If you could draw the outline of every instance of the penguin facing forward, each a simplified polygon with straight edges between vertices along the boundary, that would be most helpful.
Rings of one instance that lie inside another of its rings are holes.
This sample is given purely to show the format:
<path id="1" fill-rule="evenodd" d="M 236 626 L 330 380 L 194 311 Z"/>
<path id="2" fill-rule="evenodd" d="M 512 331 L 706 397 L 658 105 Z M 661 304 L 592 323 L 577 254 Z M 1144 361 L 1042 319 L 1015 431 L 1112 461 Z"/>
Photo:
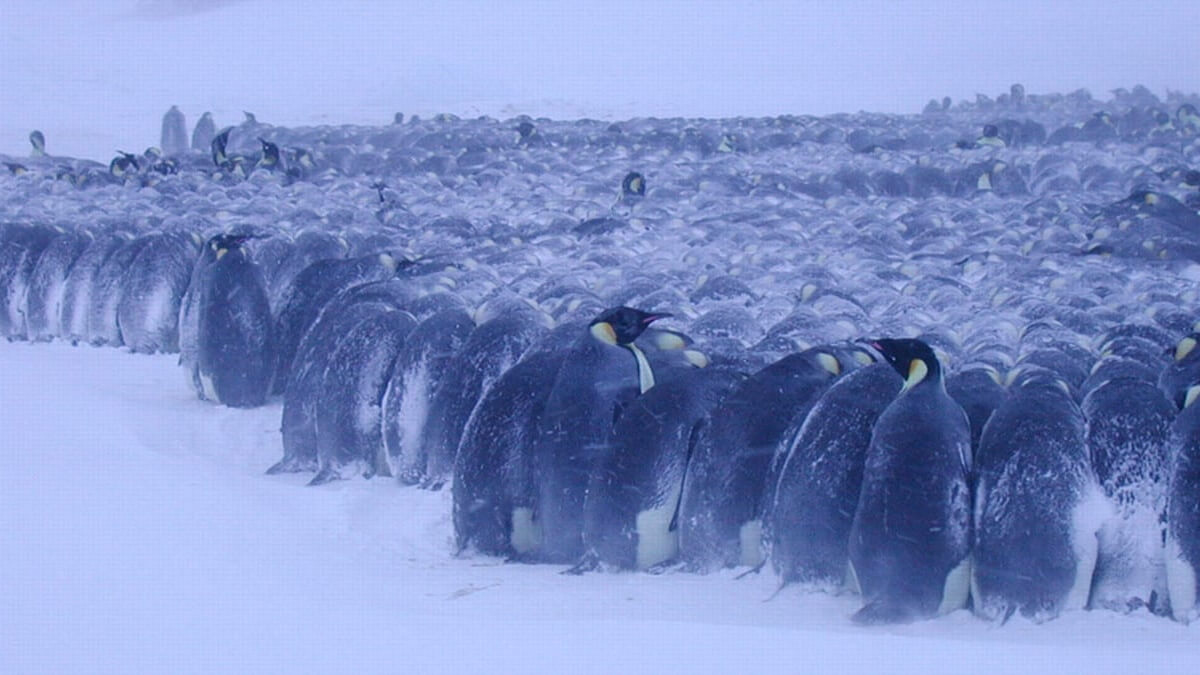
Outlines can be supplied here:
<path id="1" fill-rule="evenodd" d="M 679 517 L 680 555 L 689 568 L 699 571 L 742 565 L 754 567 L 762 564 L 762 519 L 768 476 L 781 446 L 786 447 L 785 435 L 798 427 L 816 400 L 843 370 L 837 358 L 828 350 L 815 348 L 787 356 L 754 373 L 712 410 L 697 442 L 685 479 Z"/>
<path id="2" fill-rule="evenodd" d="M 974 509 L 975 539 L 972 555 L 972 595 L 975 614 L 986 619 L 1003 622 L 1016 612 L 1036 622 L 1052 619 L 1064 611 L 1083 609 L 1087 605 L 1098 549 L 1097 535 L 1106 510 L 1103 495 L 1093 473 L 1086 443 L 1086 421 L 1066 384 L 1049 372 L 1036 369 L 1014 384 L 1009 397 L 995 411 L 985 428 L 975 466 L 977 479 Z"/>
<path id="3" fill-rule="evenodd" d="M 318 472 L 309 484 L 318 485 L 356 473 L 368 479 L 376 474 L 392 476 L 382 439 L 382 401 L 391 369 L 407 335 L 416 324 L 415 318 L 405 311 L 386 311 L 359 323 L 341 337 L 330 356 L 322 380 L 322 394 L 317 406 L 316 420 Z"/>
<path id="4" fill-rule="evenodd" d="M 1099 385 L 1084 398 L 1081 406 L 1088 422 L 1087 440 L 1095 473 L 1113 508 L 1113 513 L 1100 530 L 1099 553 L 1092 585 L 1090 607 L 1112 609 L 1125 612 L 1144 607 L 1158 614 L 1167 613 L 1167 593 L 1164 562 L 1165 515 L 1168 481 L 1167 436 L 1176 411 L 1157 387 L 1148 382 L 1131 378 L 1117 378 Z"/>
<path id="5" fill-rule="evenodd" d="M 1200 396 L 1200 385 L 1193 385 L 1186 390 L 1183 409 L 1175 419 L 1170 430 L 1168 455 L 1172 458 L 1168 492 L 1165 564 L 1171 611 L 1176 620 L 1187 623 L 1200 617 L 1200 606 L 1197 602 L 1197 580 L 1200 569 L 1200 405 L 1194 404 Z"/>
<path id="6" fill-rule="evenodd" d="M 906 622 L 940 615 L 965 607 L 969 592 L 971 523 L 971 508 L 968 478 L 971 463 L 969 422 L 964 411 L 945 391 L 940 363 L 929 345 L 917 339 L 879 339 L 870 343 L 906 379 L 898 396 L 882 413 L 873 430 L 865 462 L 862 489 L 850 533 L 849 556 L 853 578 L 862 595 L 864 605 L 852 618 L 857 623 L 869 624 Z"/>
<path id="7" fill-rule="evenodd" d="M 646 570 L 670 561 L 678 554 L 678 509 L 686 467 L 705 417 L 744 377 L 733 371 L 716 368 L 693 368 L 661 381 L 625 407 L 615 425 L 612 441 L 593 469 L 584 503 L 583 536 L 586 552 L 581 566 L 600 565 L 608 568 Z"/>
<path id="8" fill-rule="evenodd" d="M 201 275 L 198 315 L 197 371 L 206 399 L 232 407 L 256 407 L 265 404 L 270 376 L 269 347 L 271 343 L 271 317 L 262 274 L 244 247 L 246 236 L 219 235 L 208 243 L 214 247 L 214 261 Z"/>
<path id="9" fill-rule="evenodd" d="M 259 137 L 259 141 L 262 147 L 262 154 L 256 164 L 255 168 L 262 169 L 269 171 L 281 171 L 283 168 L 280 151 L 276 144 Z"/>
<path id="10" fill-rule="evenodd" d="M 614 422 L 625 404 L 654 385 L 654 376 L 645 354 L 634 342 L 651 323 L 666 316 L 622 306 L 606 310 L 594 319 L 568 350 L 550 391 L 538 427 L 537 443 L 534 452 L 538 490 L 535 521 L 540 528 L 542 540 L 537 556 L 542 562 L 575 564 L 584 552 L 582 536 L 584 500 L 594 463 L 611 439 Z"/>
<path id="11" fill-rule="evenodd" d="M 900 391 L 903 381 L 889 364 L 879 363 L 851 372 L 831 385 L 812 408 L 785 458 L 773 499 L 764 515 L 765 529 L 764 535 L 771 562 L 783 585 L 798 582 L 823 590 L 837 592 L 845 585 L 848 567 L 847 549 L 850 531 L 862 484 L 863 467 L 873 428 L 880 415 Z"/>

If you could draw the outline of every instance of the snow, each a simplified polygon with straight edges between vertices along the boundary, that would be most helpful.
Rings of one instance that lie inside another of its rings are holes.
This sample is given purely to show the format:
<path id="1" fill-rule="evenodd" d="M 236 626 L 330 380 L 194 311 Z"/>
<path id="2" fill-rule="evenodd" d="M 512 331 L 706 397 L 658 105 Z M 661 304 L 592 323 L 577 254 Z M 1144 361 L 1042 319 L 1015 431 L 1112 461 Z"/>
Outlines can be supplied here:
<path id="1" fill-rule="evenodd" d="M 0 15 L 0 154 L 27 156 L 29 131 L 43 130 L 49 153 L 109 161 L 117 149 L 135 152 L 159 143 L 162 115 L 174 104 L 186 114 L 189 131 L 204 111 L 213 111 L 218 127 L 239 123 L 246 109 L 263 122 L 282 125 L 388 123 L 395 113 L 575 117 L 776 115 L 786 113 L 826 114 L 857 111 L 918 113 L 930 98 L 974 99 L 976 92 L 994 96 L 1020 81 L 1029 93 L 1068 92 L 1084 86 L 1103 99 L 1112 88 L 1143 84 L 1161 97 L 1167 89 L 1200 91 L 1200 71 L 1186 66 L 1200 60 L 1192 28 L 1200 23 L 1200 3 L 1178 0 L 1147 3 L 1134 0 L 1040 2 L 1036 0 L 961 4 L 935 0 L 906 2 L 814 0 L 810 2 L 717 0 L 696 5 L 685 1 L 595 0 L 567 3 L 527 0 L 499 4 L 468 1 L 382 3 L 369 1 L 215 0 L 5 0 Z"/>
<path id="2" fill-rule="evenodd" d="M 622 672 L 919 672 L 924 673 L 1197 672 L 1197 628 L 1141 613 L 1075 612 L 1040 626 L 1018 619 L 996 628 L 960 610 L 938 620 L 897 627 L 861 628 L 848 622 L 858 600 L 776 587 L 772 574 L 560 574 L 560 568 L 453 556 L 449 490 L 431 493 L 377 478 L 306 488 L 307 475 L 263 475 L 282 455 L 278 405 L 236 411 L 197 401 L 173 355 L 136 355 L 115 349 L 0 342 L 0 672 Z M 1155 92 L 1200 90 L 1199 58 L 1200 2 L 1081 2 L 758 2 L 607 2 L 430 3 L 310 2 L 297 12 L 290 0 L 5 0 L 0 12 L 0 154 L 27 156 L 29 130 L 45 131 L 49 153 L 103 160 L 158 143 L 162 113 L 177 104 L 193 126 L 203 111 L 213 111 L 219 127 L 241 121 L 243 109 L 277 125 L 387 123 L 395 112 L 587 117 L 755 115 L 852 111 L 917 112 L 930 97 L 994 95 L 1021 81 L 1030 93 L 1089 88 L 1097 97 L 1141 82 Z"/>
<path id="3" fill-rule="evenodd" d="M 0 343 L 0 486 L 0 672 L 503 672 L 731 672 L 752 666 L 756 672 L 1021 672 L 1194 672 L 1200 664 L 1196 630 L 1146 613 L 1076 612 L 1039 626 L 1017 618 L 998 628 L 959 611 L 934 621 L 870 630 L 849 623 L 858 600 L 787 588 L 776 596 L 773 575 L 604 573 L 568 576 L 555 566 L 508 564 L 488 557 L 453 557 L 449 493 L 402 487 L 387 479 L 343 481 L 308 489 L 304 475 L 265 476 L 263 471 L 281 456 L 278 404 L 251 410 L 226 409 L 196 400 L 173 356 L 56 344 Z"/>

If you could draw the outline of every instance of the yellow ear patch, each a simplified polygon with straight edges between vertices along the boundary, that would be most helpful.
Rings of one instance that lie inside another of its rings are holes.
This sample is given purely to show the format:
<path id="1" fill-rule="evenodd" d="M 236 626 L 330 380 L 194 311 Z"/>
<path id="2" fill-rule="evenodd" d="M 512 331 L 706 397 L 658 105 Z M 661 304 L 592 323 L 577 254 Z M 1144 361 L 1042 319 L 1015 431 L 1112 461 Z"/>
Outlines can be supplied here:
<path id="1" fill-rule="evenodd" d="M 214 259 L 219 260 L 228 252 L 228 248 L 220 248 L 216 250 L 216 255 Z"/>
<path id="2" fill-rule="evenodd" d="M 1180 341 L 1176 348 L 1174 357 L 1177 362 L 1182 360 L 1188 356 L 1195 348 L 1197 344 L 1196 338 L 1186 337 Z"/>
<path id="3" fill-rule="evenodd" d="M 1191 406 L 1200 395 L 1200 385 L 1194 385 L 1189 387 L 1185 395 L 1184 408 Z"/>
<path id="4" fill-rule="evenodd" d="M 378 258 L 379 262 L 390 271 L 395 271 L 398 265 L 396 259 L 392 256 L 383 252 Z"/>
<path id="5" fill-rule="evenodd" d="M 683 349 L 688 345 L 681 335 L 671 332 L 665 331 L 656 334 L 655 339 L 656 346 L 662 350 L 676 350 Z"/>
<path id="6" fill-rule="evenodd" d="M 617 337 L 612 325 L 607 322 L 600 322 L 590 326 L 590 332 L 594 338 L 606 344 L 613 345 L 617 345 Z"/>
<path id="7" fill-rule="evenodd" d="M 836 376 L 840 374 L 841 368 L 840 364 L 834 355 L 822 352 L 817 355 L 817 358 L 821 366 L 830 373 Z"/>
<path id="8" fill-rule="evenodd" d="M 1156 193 L 1148 192 L 1145 196 L 1144 200 L 1145 204 L 1152 206 L 1156 205 L 1159 201 L 1159 197 Z"/>
<path id="9" fill-rule="evenodd" d="M 859 363 L 864 366 L 872 365 L 875 361 L 869 353 L 857 349 L 853 354 L 854 359 Z"/>
<path id="10" fill-rule="evenodd" d="M 928 374 L 929 370 L 928 366 L 923 359 L 913 359 L 909 365 L 908 374 L 902 389 L 902 391 L 906 391 L 923 381 Z"/>

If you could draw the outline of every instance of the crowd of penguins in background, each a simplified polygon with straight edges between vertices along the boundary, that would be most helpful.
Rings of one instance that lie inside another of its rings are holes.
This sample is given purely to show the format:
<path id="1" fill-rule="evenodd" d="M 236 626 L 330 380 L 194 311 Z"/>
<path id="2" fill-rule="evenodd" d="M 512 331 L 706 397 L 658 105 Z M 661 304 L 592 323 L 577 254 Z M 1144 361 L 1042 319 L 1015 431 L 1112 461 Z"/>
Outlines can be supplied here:
<path id="1" fill-rule="evenodd" d="M 174 354 L 199 398 L 238 408 L 282 401 L 282 457 L 268 473 L 309 472 L 312 482 L 382 477 L 419 488 L 452 490 L 455 551 L 588 570 L 709 571 L 739 567 L 830 592 L 861 594 L 860 623 L 912 622 L 964 608 L 995 622 L 1017 614 L 1038 622 L 1084 608 L 1196 618 L 1200 536 L 1200 313 L 1200 121 L 1196 97 L 1170 92 L 1165 101 L 1139 85 L 1099 101 L 1086 92 L 1029 96 L 1018 86 L 971 102 L 932 101 L 920 115 L 855 114 L 766 118 L 592 120 L 403 118 L 384 126 L 275 127 L 252 116 L 219 132 L 206 112 L 188 139 L 184 114 L 174 107 L 164 116 L 161 148 L 118 154 L 109 165 L 52 155 L 44 133 L 32 132 L 30 157 L 5 157 L 0 179 L 0 333 L 10 340 L 54 340 Z"/>

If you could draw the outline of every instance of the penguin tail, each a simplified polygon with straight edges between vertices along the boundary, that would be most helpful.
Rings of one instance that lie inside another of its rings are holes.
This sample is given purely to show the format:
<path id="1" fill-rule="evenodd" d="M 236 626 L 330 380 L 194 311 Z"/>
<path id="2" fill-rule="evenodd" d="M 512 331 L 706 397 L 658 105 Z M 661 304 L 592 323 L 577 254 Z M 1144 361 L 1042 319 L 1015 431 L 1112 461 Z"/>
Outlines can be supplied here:
<path id="1" fill-rule="evenodd" d="M 915 619 L 911 611 L 892 602 L 884 600 L 876 600 L 867 604 L 852 616 L 850 620 L 859 625 L 883 625 L 909 623 Z"/>

